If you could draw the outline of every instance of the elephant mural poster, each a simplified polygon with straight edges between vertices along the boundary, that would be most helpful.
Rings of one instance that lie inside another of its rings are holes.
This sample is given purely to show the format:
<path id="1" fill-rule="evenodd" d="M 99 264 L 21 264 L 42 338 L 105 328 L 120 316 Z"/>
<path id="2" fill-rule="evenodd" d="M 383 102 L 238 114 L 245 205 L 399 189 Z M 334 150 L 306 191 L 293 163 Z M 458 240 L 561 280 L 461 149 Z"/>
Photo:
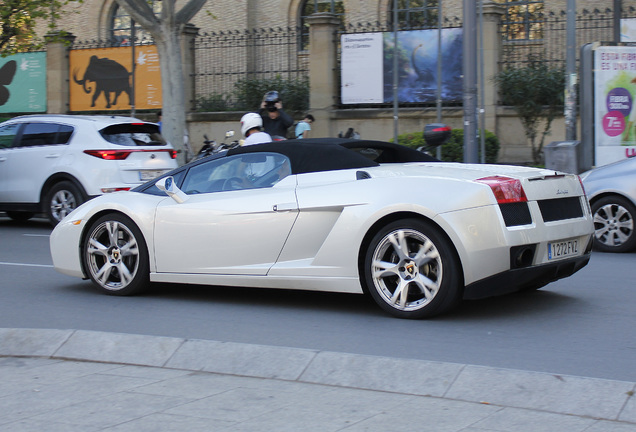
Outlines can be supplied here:
<path id="1" fill-rule="evenodd" d="M 72 50 L 70 54 L 70 111 L 83 111 L 130 110 L 133 89 L 132 70 L 132 47 L 117 47 L 94 49 Z M 161 90 L 161 76 L 159 60 L 156 46 L 135 46 L 135 79 L 134 100 L 136 109 L 158 109 L 162 107 Z"/>
<path id="2" fill-rule="evenodd" d="M 46 112 L 47 108 L 46 91 L 46 52 L 35 52 L 33 53 L 20 53 L 2 58 L 0 58 L 0 113 L 33 113 Z"/>
<path id="3" fill-rule="evenodd" d="M 343 104 L 362 103 L 393 103 L 393 71 L 394 55 L 398 55 L 398 99 L 400 103 L 435 103 L 437 96 L 438 29 L 399 31 L 396 50 L 393 32 L 375 33 L 345 34 L 341 38 L 342 53 L 341 70 L 342 81 L 341 98 Z M 441 97 L 443 102 L 462 102 L 462 37 L 463 33 L 461 28 L 442 29 L 442 61 L 442 78 Z"/>

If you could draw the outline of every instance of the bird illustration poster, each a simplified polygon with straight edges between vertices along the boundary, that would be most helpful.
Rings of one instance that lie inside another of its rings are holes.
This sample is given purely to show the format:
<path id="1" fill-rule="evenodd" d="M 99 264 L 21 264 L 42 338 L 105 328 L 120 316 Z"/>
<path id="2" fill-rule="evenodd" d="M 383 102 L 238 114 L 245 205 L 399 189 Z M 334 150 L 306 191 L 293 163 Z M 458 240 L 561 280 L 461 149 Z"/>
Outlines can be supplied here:
<path id="1" fill-rule="evenodd" d="M 125 47 L 72 50 L 69 55 L 70 69 L 69 85 L 70 89 L 70 110 L 74 112 L 85 111 L 131 110 L 133 103 L 136 109 L 156 109 L 162 107 L 161 82 L 161 75 L 158 55 L 155 45 L 135 46 L 135 62 L 134 81 L 132 66 L 132 47 Z"/>
<path id="2" fill-rule="evenodd" d="M 398 79 L 397 94 L 399 103 L 436 103 L 438 91 L 438 40 L 440 32 L 436 29 L 424 30 L 400 31 L 397 36 L 397 48 L 393 32 L 375 33 L 347 34 L 341 36 L 342 57 L 341 66 L 342 85 L 341 92 L 342 103 L 347 104 L 372 103 L 393 103 L 394 93 L 394 60 L 397 55 L 397 67 Z M 462 53 L 462 28 L 450 28 L 441 30 L 441 88 L 439 92 L 444 103 L 462 102 Z"/>
<path id="3" fill-rule="evenodd" d="M 31 113 L 46 112 L 46 52 L 35 52 L 33 53 L 20 53 L 5 57 L 0 59 L 0 113 Z"/>

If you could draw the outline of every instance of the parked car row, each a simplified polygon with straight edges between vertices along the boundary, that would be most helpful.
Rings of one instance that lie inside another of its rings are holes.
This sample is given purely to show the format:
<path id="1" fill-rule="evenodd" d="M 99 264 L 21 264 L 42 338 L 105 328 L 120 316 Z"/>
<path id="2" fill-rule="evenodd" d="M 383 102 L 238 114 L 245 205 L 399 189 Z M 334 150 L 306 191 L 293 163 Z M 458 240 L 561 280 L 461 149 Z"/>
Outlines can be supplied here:
<path id="1" fill-rule="evenodd" d="M 17 117 L 0 124 L 0 211 L 5 211 L 10 218 L 17 220 L 27 220 L 37 213 L 44 213 L 54 226 L 79 205 L 91 198 L 105 193 L 130 189 L 177 167 L 175 149 L 161 137 L 158 125 L 128 117 L 112 116 L 30 115 Z"/>

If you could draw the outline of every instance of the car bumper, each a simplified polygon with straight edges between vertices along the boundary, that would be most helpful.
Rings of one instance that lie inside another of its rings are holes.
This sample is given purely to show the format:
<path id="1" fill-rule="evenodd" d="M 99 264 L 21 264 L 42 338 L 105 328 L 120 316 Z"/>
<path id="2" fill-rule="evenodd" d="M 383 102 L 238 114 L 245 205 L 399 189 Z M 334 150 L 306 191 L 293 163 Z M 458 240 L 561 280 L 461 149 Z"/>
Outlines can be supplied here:
<path id="1" fill-rule="evenodd" d="M 465 287 L 463 299 L 478 299 L 510 293 L 528 289 L 536 289 L 546 285 L 551 282 L 570 276 L 588 264 L 591 255 L 590 250 L 586 250 L 584 254 L 579 256 L 539 265 L 528 267 L 512 269 L 475 282 Z M 591 245 L 587 247 L 591 250 Z"/>

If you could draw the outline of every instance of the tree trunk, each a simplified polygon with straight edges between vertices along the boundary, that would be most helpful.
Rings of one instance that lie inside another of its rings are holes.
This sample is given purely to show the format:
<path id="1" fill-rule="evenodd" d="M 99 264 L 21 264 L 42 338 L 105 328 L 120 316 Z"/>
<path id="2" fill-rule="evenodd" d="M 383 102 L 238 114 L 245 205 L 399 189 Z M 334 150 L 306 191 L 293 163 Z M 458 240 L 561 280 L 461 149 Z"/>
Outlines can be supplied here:
<path id="1" fill-rule="evenodd" d="M 185 92 L 183 82 L 174 82 L 183 77 L 182 56 L 178 29 L 170 29 L 164 26 L 161 38 L 155 38 L 158 52 L 162 67 L 161 71 L 162 97 L 163 101 L 162 116 L 162 134 L 178 151 L 177 160 L 181 166 L 192 158 L 188 149 L 184 144 L 186 119 L 185 98 Z"/>

